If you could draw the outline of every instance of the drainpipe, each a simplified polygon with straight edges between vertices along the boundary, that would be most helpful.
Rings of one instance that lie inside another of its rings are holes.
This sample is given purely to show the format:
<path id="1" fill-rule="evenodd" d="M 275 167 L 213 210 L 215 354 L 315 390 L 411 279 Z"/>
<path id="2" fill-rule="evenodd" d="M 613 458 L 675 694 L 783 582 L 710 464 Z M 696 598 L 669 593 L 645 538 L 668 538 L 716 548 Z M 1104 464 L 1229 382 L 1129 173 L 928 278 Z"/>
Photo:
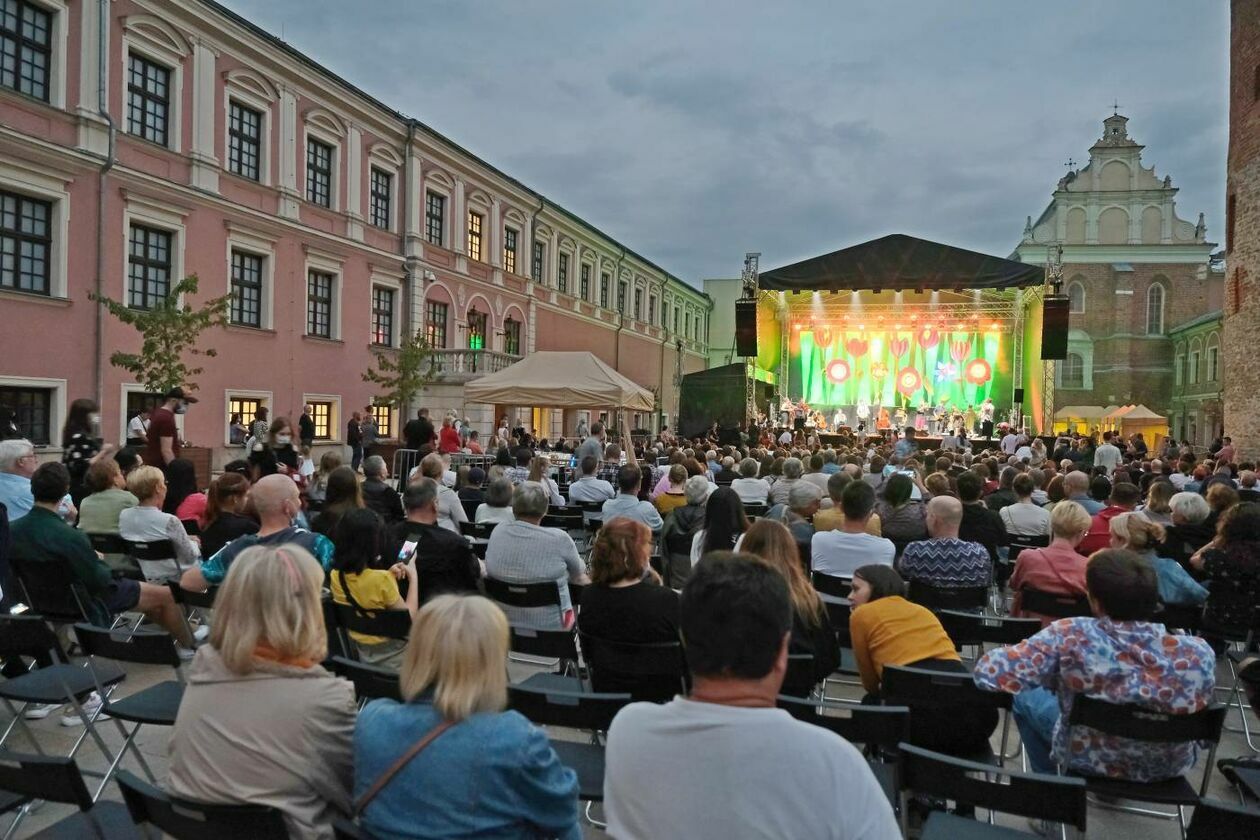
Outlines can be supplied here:
<path id="1" fill-rule="evenodd" d="M 658 426 L 658 436 L 661 431 L 660 417 L 665 414 L 665 393 L 664 374 L 665 366 L 664 362 L 665 348 L 668 343 L 668 330 L 662 325 L 662 331 L 660 355 L 660 364 L 658 382 L 658 399 L 659 403 L 657 412 Z M 664 286 L 662 292 L 660 300 L 660 310 L 658 314 L 664 316 Z"/>
<path id="2" fill-rule="evenodd" d="M 407 139 L 404 149 L 404 175 L 402 201 L 403 210 L 402 233 L 400 240 L 400 250 L 408 283 L 408 288 L 412 298 L 412 305 L 408 307 L 407 327 L 409 332 L 407 338 L 419 331 L 423 326 L 424 309 L 423 298 L 423 271 L 418 279 L 415 261 L 408 256 L 409 221 L 407 215 L 410 210 L 410 193 L 412 189 L 413 168 L 411 152 L 416 128 L 416 119 L 408 119 Z M 399 416 L 396 423 L 395 436 L 402 441 L 401 427 L 410 416 L 412 409 L 410 405 L 401 405 L 399 409 Z M 419 325 L 416 313 L 417 279 L 420 285 Z"/>
<path id="3" fill-rule="evenodd" d="M 624 327 L 625 313 L 618 310 L 618 325 L 614 333 L 615 341 L 614 370 L 620 373 L 620 335 Z M 620 254 L 615 267 L 613 279 L 614 286 L 610 291 L 613 301 L 617 300 L 617 293 L 620 287 L 620 269 L 625 256 L 625 249 L 623 245 L 620 250 Z M 618 430 L 624 432 L 622 408 L 617 408 Z M 628 287 L 627 300 L 631 291 Z M 626 301 L 622 301 L 623 307 Z"/>
<path id="4" fill-rule="evenodd" d="M 106 176 L 115 163 L 116 126 L 108 110 L 106 77 L 107 65 L 106 45 L 109 22 L 109 0 L 98 0 L 98 113 L 108 125 L 108 145 L 107 156 L 98 173 L 98 213 L 96 221 L 96 253 L 97 261 L 95 282 L 96 308 L 94 330 L 95 367 L 94 372 L 94 391 L 97 404 L 101 406 L 104 402 L 103 335 L 105 307 L 99 299 L 103 293 L 103 277 L 105 269 L 105 259 L 103 250 L 106 201 Z"/>
<path id="5" fill-rule="evenodd" d="M 527 245 L 527 249 L 524 253 L 530 262 L 530 276 L 532 281 L 533 250 L 535 242 L 537 238 L 536 225 L 536 220 L 538 216 L 545 207 L 545 199 L 539 195 L 539 205 L 533 212 L 530 218 L 530 223 L 529 230 L 531 238 Z M 528 351 L 528 325 L 526 325 L 526 334 L 524 337 L 524 346 L 522 355 L 526 355 Z M 548 424 L 539 424 L 543 426 L 549 438 L 551 437 L 550 428 L 545 428 Z M 561 428 L 563 433 L 563 410 L 561 410 L 562 415 Z M 506 328 L 502 333 L 506 339 Z M 545 282 L 541 279 L 533 283 Z M 531 296 L 534 294 L 531 289 Z M 506 353 L 506 346 L 503 351 Z"/>

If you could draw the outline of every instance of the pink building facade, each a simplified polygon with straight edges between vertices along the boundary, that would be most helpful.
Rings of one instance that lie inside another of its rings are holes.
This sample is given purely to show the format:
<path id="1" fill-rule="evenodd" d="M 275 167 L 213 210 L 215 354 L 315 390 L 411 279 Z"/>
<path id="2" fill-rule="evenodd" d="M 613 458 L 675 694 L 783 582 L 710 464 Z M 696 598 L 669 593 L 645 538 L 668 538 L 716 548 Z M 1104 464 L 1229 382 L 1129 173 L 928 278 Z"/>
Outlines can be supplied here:
<path id="1" fill-rule="evenodd" d="M 320 444 L 340 445 L 347 419 L 376 395 L 362 377 L 376 352 L 391 352 L 412 330 L 422 330 L 438 353 L 439 379 L 419 401 L 437 413 L 455 409 L 487 433 L 496 413 L 508 411 L 547 436 L 572 435 L 579 413 L 467 404 L 461 385 L 534 350 L 589 350 L 659 396 L 657 413 L 625 419 L 629 425 L 655 429 L 677 417 L 678 378 L 706 366 L 709 297 L 426 126 L 395 112 L 227 10 L 207 0 L 16 0 L 16 17 L 0 16 L 0 40 L 22 58 L 0 71 L 0 402 L 15 412 L 24 431 L 55 454 L 68 402 L 83 396 L 99 399 L 106 441 L 122 441 L 127 417 L 147 398 L 141 386 L 107 360 L 112 351 L 138 349 L 139 338 L 88 299 L 93 291 L 141 308 L 187 274 L 200 277 L 199 298 L 232 294 L 231 326 L 203 334 L 201 343 L 218 351 L 195 380 L 200 401 L 184 418 L 186 439 L 228 456 L 228 415 L 266 405 L 274 416 L 296 416 L 306 401 L 315 405 Z M 394 434 L 414 405 L 377 409 L 382 424 Z"/>

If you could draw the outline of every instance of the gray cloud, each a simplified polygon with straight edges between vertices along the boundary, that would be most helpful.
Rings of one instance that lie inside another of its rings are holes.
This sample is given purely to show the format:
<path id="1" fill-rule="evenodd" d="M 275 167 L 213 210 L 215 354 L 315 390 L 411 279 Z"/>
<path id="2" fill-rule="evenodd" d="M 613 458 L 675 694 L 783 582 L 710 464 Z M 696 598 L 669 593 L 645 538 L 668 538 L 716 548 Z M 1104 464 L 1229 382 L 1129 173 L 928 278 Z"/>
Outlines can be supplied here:
<path id="1" fill-rule="evenodd" d="M 1025 216 L 1041 213 L 1069 156 L 1082 165 L 1116 97 L 1149 166 L 1174 178 L 1180 216 L 1192 220 L 1203 210 L 1212 236 L 1223 230 L 1228 54 L 1228 4 L 1157 4 L 1136 0 L 1076 0 L 1036 5 L 989 0 L 947 5 L 933 0 L 787 0 L 774 4 L 744 0 L 637 0 L 633 5 L 560 0 L 390 1 L 350 4 L 333 0 L 226 0 L 231 7 L 398 110 L 413 115 L 689 281 L 737 273 L 745 250 L 761 250 L 767 268 L 899 230 L 1004 256 L 1018 240 Z"/>

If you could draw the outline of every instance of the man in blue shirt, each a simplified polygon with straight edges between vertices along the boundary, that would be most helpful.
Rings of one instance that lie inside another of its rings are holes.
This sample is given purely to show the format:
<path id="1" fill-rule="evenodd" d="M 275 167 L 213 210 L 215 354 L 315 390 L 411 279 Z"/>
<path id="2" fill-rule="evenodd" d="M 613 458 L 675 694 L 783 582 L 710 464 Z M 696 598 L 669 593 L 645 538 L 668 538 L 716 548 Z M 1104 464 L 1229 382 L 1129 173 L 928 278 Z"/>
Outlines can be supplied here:
<path id="1" fill-rule="evenodd" d="M 659 533 L 663 525 L 662 517 L 651 502 L 641 501 L 638 497 L 643 474 L 636 464 L 629 464 L 620 468 L 617 476 L 619 492 L 617 496 L 605 502 L 602 508 L 602 519 L 605 524 L 615 518 L 620 517 L 633 519 L 643 522 L 655 533 Z"/>
<path id="2" fill-rule="evenodd" d="M 33 443 L 24 439 L 0 440 L 0 503 L 7 507 L 9 523 L 15 522 L 29 513 L 35 504 L 31 489 L 31 478 L 40 464 Z M 58 514 L 73 522 L 75 509 L 68 493 L 59 503 Z"/>

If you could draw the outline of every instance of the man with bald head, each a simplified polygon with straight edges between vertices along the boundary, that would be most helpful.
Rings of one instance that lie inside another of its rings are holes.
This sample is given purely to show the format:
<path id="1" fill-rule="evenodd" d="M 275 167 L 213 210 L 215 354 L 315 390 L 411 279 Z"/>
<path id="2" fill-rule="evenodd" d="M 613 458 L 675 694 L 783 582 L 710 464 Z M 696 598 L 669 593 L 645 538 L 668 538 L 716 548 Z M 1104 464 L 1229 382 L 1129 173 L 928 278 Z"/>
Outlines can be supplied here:
<path id="1" fill-rule="evenodd" d="M 250 488 L 249 495 L 261 523 L 258 533 L 240 537 L 230 542 L 214 555 L 185 572 L 181 579 L 182 588 L 192 591 L 203 591 L 222 582 L 233 560 L 244 549 L 254 545 L 266 545 L 295 544 L 309 551 L 327 571 L 331 569 L 334 551 L 333 543 L 326 537 L 294 525 L 293 521 L 301 511 L 301 502 L 296 483 L 287 475 L 273 474 L 262 478 Z"/>
<path id="2" fill-rule="evenodd" d="M 992 566 L 988 551 L 980 544 L 959 539 L 958 535 L 963 516 L 962 502 L 950 496 L 937 496 L 928 503 L 926 522 L 931 539 L 912 542 L 906 547 L 898 565 L 901 574 L 907 581 L 916 580 L 931 586 L 950 587 L 988 586 L 991 582 Z"/>

